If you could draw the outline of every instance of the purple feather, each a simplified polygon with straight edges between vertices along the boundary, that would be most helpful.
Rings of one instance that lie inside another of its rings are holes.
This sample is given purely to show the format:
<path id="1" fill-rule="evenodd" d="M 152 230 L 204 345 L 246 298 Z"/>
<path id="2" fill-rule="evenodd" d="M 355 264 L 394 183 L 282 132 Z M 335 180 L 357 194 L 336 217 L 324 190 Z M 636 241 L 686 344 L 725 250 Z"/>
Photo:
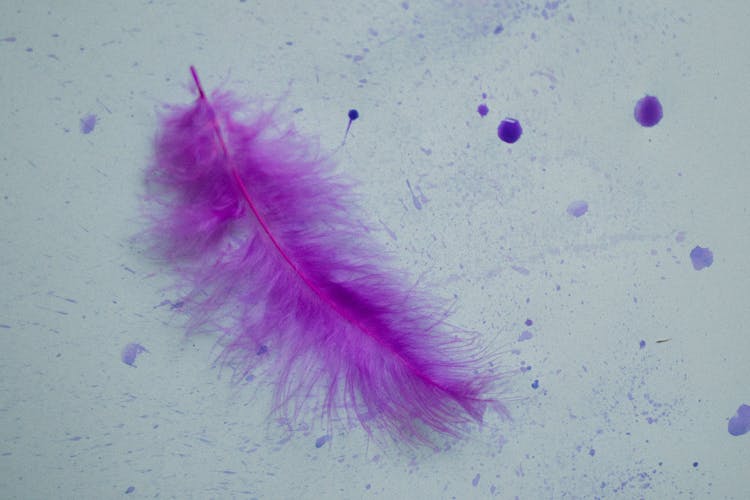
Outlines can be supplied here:
<path id="1" fill-rule="evenodd" d="M 188 314 L 188 333 L 220 332 L 223 348 L 221 363 L 235 368 L 236 381 L 263 367 L 275 383 L 275 410 L 295 419 L 307 405 L 331 421 L 344 417 L 350 423 L 358 421 L 370 434 L 374 429 L 409 442 L 432 442 L 432 432 L 460 436 L 470 422 L 481 422 L 488 405 L 505 414 L 505 406 L 493 396 L 501 376 L 491 371 L 490 357 L 477 344 L 476 337 L 447 323 L 446 305 L 407 281 L 403 273 L 390 267 L 390 258 L 370 237 L 359 219 L 351 182 L 336 173 L 332 161 L 321 157 L 291 128 L 279 128 L 272 111 L 249 112 L 231 93 L 215 91 L 209 100 L 191 66 L 199 97 L 190 105 L 169 107 L 156 140 L 155 159 L 147 172 L 146 212 L 152 223 L 147 233 L 157 255 L 175 270 L 179 286 L 187 292 L 181 312 Z"/>

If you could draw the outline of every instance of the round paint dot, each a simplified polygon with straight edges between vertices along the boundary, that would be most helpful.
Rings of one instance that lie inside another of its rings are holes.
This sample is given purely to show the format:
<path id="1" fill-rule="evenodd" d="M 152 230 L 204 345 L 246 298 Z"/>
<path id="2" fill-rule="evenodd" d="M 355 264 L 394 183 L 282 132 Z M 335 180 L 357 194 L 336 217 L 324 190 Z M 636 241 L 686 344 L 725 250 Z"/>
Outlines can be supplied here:
<path id="1" fill-rule="evenodd" d="M 713 254 L 709 248 L 705 248 L 697 246 L 691 250 L 690 255 L 691 260 L 693 266 L 695 270 L 701 270 L 711 266 L 713 262 Z"/>
<path id="2" fill-rule="evenodd" d="M 646 346 L 646 342 L 645 340 L 641 340 L 639 343 L 639 345 L 640 349 L 644 349 Z"/>
<path id="3" fill-rule="evenodd" d="M 652 127 L 659 123 L 663 116 L 663 111 L 662 106 L 658 98 L 654 96 L 646 95 L 637 102 L 634 111 L 634 117 L 639 124 L 645 127 Z"/>
<path id="4" fill-rule="evenodd" d="M 588 210 L 588 205 L 586 201 L 581 200 L 577 200 L 570 203 L 567 208 L 567 212 L 568 214 L 577 218 L 585 214 Z"/>
<path id="5" fill-rule="evenodd" d="M 487 105 L 483 103 L 477 107 L 477 111 L 479 114 L 479 115 L 483 117 L 487 115 L 489 110 Z"/>
<path id="6" fill-rule="evenodd" d="M 498 137 L 504 142 L 512 144 L 518 141 L 522 134 L 523 130 L 520 124 L 516 119 L 511 118 L 507 118 L 502 120 L 498 128 Z"/>
<path id="7" fill-rule="evenodd" d="M 358 111 L 355 109 L 351 109 L 348 113 L 348 118 L 353 121 L 357 119 L 358 119 L 359 115 Z"/>
<path id="8" fill-rule="evenodd" d="M 531 386 L 533 389 L 537 389 L 539 387 L 539 383 L 538 379 L 532 382 Z"/>

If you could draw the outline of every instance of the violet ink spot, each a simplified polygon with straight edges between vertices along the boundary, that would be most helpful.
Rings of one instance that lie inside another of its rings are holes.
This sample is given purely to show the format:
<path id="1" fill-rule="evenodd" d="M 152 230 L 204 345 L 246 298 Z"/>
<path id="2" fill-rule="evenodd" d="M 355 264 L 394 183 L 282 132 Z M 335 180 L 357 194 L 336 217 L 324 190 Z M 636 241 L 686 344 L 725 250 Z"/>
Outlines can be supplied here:
<path id="1" fill-rule="evenodd" d="M 637 122 L 644 127 L 652 127 L 659 123 L 663 116 L 663 111 L 661 103 L 657 97 L 646 95 L 637 102 L 634 111 L 634 116 Z"/>
<path id="2" fill-rule="evenodd" d="M 512 144 L 518 141 L 522 134 L 523 130 L 520 124 L 516 119 L 511 118 L 507 118 L 502 120 L 498 127 L 498 137 L 504 142 Z"/>
<path id="3" fill-rule="evenodd" d="M 532 382 L 531 386 L 533 389 L 537 389 L 539 387 L 539 383 L 538 379 L 536 379 Z"/>
<path id="4" fill-rule="evenodd" d="M 90 114 L 80 119 L 80 129 L 83 134 L 88 134 L 94 130 L 97 120 L 97 115 Z"/>
<path id="5" fill-rule="evenodd" d="M 580 217 L 585 214 L 588 210 L 588 206 L 587 202 L 582 200 L 577 200 L 579 201 L 574 201 L 569 204 L 567 208 L 567 213 L 572 216 L 576 217 Z"/>
<path id="6" fill-rule="evenodd" d="M 137 343 L 131 343 L 126 345 L 122 352 L 121 357 L 122 362 L 130 366 L 136 367 L 135 362 L 138 355 L 143 352 L 149 352 L 145 347 Z"/>
<path id="7" fill-rule="evenodd" d="M 519 343 L 530 339 L 534 336 L 533 335 L 530 331 L 526 330 L 519 335 L 518 339 Z"/>
<path id="8" fill-rule="evenodd" d="M 481 117 L 483 117 L 487 115 L 489 110 L 488 106 L 484 103 L 482 103 L 477 107 L 477 111 Z"/>
<path id="9" fill-rule="evenodd" d="M 478 472 L 475 477 L 474 477 L 472 481 L 472 485 L 473 487 L 477 487 L 480 480 L 480 475 Z"/>
<path id="10" fill-rule="evenodd" d="M 646 346 L 646 341 L 644 340 L 640 340 L 639 345 L 640 349 L 644 349 Z"/>
<path id="11" fill-rule="evenodd" d="M 493 32 L 493 34 L 497 35 L 503 32 L 504 28 L 502 24 L 498 24 L 495 28 Z"/>
<path id="12" fill-rule="evenodd" d="M 125 494 L 129 494 L 134 492 L 135 491 L 135 487 L 134 486 L 130 486 L 126 489 Z"/>
<path id="13" fill-rule="evenodd" d="M 595 456 L 595 449 L 591 448 L 588 453 L 591 457 Z"/>
<path id="14" fill-rule="evenodd" d="M 679 242 L 683 242 L 685 239 L 686 234 L 685 231 L 681 231 L 677 233 L 675 237 L 675 241 Z"/>
<path id="15" fill-rule="evenodd" d="M 345 131 L 345 135 L 342 144 L 344 144 L 346 140 L 353 121 L 357 120 L 359 117 L 359 112 L 355 109 L 350 109 L 348 112 L 348 116 L 349 120 Z"/>
<path id="16" fill-rule="evenodd" d="M 692 462 L 694 463 L 692 464 L 694 468 L 697 468 L 699 464 L 699 462 L 695 461 L 696 462 Z"/>
<path id="17" fill-rule="evenodd" d="M 713 254 L 709 248 L 704 248 L 697 246 L 691 250 L 690 255 L 691 260 L 693 266 L 695 270 L 701 270 L 711 266 L 713 262 Z"/>
<path id="18" fill-rule="evenodd" d="M 533 325 L 533 321 L 529 318 L 528 317 L 525 321 L 525 325 L 528 326 L 529 326 Z"/>
<path id="19" fill-rule="evenodd" d="M 735 415 L 729 419 L 728 426 L 728 432 L 733 436 L 738 436 L 746 434 L 750 429 L 750 405 L 742 404 L 737 410 Z"/>
<path id="20" fill-rule="evenodd" d="M 16 41 L 17 40 L 16 37 L 12 36 L 1 39 L 0 41 L 12 43 Z"/>
<path id="21" fill-rule="evenodd" d="M 320 448 L 331 439 L 331 435 L 325 435 L 320 437 L 316 440 L 315 445 L 316 448 Z"/>

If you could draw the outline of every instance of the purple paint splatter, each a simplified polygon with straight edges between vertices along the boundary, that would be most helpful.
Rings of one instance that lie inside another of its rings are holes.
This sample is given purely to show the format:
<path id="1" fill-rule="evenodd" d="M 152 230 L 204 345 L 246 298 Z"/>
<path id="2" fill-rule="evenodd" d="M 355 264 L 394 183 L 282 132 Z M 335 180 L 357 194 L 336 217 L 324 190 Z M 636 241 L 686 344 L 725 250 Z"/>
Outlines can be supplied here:
<path id="1" fill-rule="evenodd" d="M 483 117 L 487 115 L 489 110 L 488 106 L 486 104 L 482 103 L 477 107 L 477 111 L 481 117 Z"/>
<path id="2" fill-rule="evenodd" d="M 134 486 L 130 486 L 126 489 L 125 494 L 129 494 L 134 492 L 135 491 L 135 487 Z"/>
<path id="3" fill-rule="evenodd" d="M 523 130 L 520 124 L 516 119 L 511 118 L 507 118 L 502 120 L 498 127 L 498 137 L 504 142 L 512 144 L 518 141 L 522 134 Z"/>
<path id="4" fill-rule="evenodd" d="M 644 349 L 646 346 L 646 342 L 645 340 L 641 340 L 639 343 L 639 345 L 640 349 Z"/>
<path id="5" fill-rule="evenodd" d="M 533 321 L 529 318 L 528 317 L 525 321 L 525 325 L 528 326 L 529 326 L 533 325 Z"/>
<path id="6" fill-rule="evenodd" d="M 537 389 L 539 387 L 539 383 L 538 379 L 536 379 L 532 382 L 531 386 L 533 389 Z"/>
<path id="7" fill-rule="evenodd" d="M 519 335 L 518 340 L 520 342 L 525 341 L 530 339 L 534 336 L 533 335 L 530 331 L 526 330 Z"/>
<path id="8" fill-rule="evenodd" d="M 591 448 L 589 451 L 589 455 L 593 457 L 594 455 L 595 457 L 595 449 Z"/>
<path id="9" fill-rule="evenodd" d="M 693 266 L 695 270 L 700 270 L 711 266 L 713 262 L 713 254 L 709 248 L 705 248 L 697 246 L 691 250 L 690 255 L 691 260 Z"/>
<path id="10" fill-rule="evenodd" d="M 634 117 L 639 124 L 645 127 L 652 127 L 659 123 L 663 116 L 663 111 L 661 103 L 657 97 L 646 95 L 637 102 L 634 111 Z"/>
<path id="11" fill-rule="evenodd" d="M 569 204 L 567 208 L 567 213 L 572 216 L 579 217 L 587 213 L 588 209 L 588 205 L 586 201 L 581 200 L 577 200 Z"/>
<path id="12" fill-rule="evenodd" d="M 141 345 L 137 343 L 130 343 L 123 349 L 121 357 L 122 362 L 128 365 L 135 367 L 136 365 L 134 364 L 137 356 L 143 352 L 149 352 L 146 348 Z"/>
<path id="13" fill-rule="evenodd" d="M 750 405 L 742 404 L 737 410 L 735 415 L 728 421 L 728 433 L 734 436 L 740 436 L 750 431 Z"/>
<path id="14" fill-rule="evenodd" d="M 316 448 L 320 448 L 331 439 L 331 435 L 325 435 L 320 437 L 316 440 L 315 445 Z"/>
<path id="15" fill-rule="evenodd" d="M 473 487 L 477 487 L 479 483 L 480 479 L 480 475 L 478 472 L 475 477 L 474 477 L 472 481 L 472 485 Z"/>
<path id="16" fill-rule="evenodd" d="M 97 116 L 93 114 L 90 114 L 80 119 L 80 129 L 83 134 L 88 134 L 94 130 L 97 120 Z"/>

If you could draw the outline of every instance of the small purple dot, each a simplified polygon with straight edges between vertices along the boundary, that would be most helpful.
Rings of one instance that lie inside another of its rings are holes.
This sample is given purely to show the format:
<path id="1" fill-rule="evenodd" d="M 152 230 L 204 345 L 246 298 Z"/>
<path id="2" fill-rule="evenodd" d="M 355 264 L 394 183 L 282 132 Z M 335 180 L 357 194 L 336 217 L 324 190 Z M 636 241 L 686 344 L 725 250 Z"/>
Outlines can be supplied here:
<path id="1" fill-rule="evenodd" d="M 595 454 L 595 449 L 591 448 L 589 451 L 589 455 L 593 457 Z"/>
<path id="2" fill-rule="evenodd" d="M 690 255 L 691 260 L 693 266 L 695 270 L 701 270 L 711 266 L 713 262 L 713 254 L 709 248 L 704 248 L 697 246 L 691 250 Z"/>
<path id="3" fill-rule="evenodd" d="M 526 326 L 530 326 L 533 325 L 533 321 L 530 319 L 526 319 L 525 324 Z"/>
<path id="4" fill-rule="evenodd" d="M 588 206 L 587 202 L 582 200 L 580 200 L 571 202 L 567 208 L 567 212 L 568 214 L 577 218 L 585 214 L 588 210 Z"/>
<path id="5" fill-rule="evenodd" d="M 356 109 L 352 109 L 348 111 L 348 116 L 351 121 L 357 120 L 359 116 L 359 114 L 357 110 Z"/>
<path id="6" fill-rule="evenodd" d="M 479 114 L 479 115 L 483 117 L 487 115 L 489 110 L 487 105 L 483 103 L 477 107 L 477 111 Z"/>
<path id="7" fill-rule="evenodd" d="M 520 124 L 516 119 L 511 118 L 507 118 L 502 120 L 498 128 L 498 137 L 504 142 L 512 144 L 518 141 L 522 134 L 523 130 Z"/>
<path id="8" fill-rule="evenodd" d="M 646 95 L 637 102 L 634 111 L 634 117 L 639 124 L 645 127 L 652 127 L 659 123 L 663 116 L 663 111 L 661 103 L 657 97 Z"/>
<path id="9" fill-rule="evenodd" d="M 693 462 L 693 464 L 692 464 L 694 468 L 697 468 L 699 464 L 699 462 L 695 461 L 697 462 Z"/>
<path id="10" fill-rule="evenodd" d="M 645 340 L 641 340 L 639 343 L 640 349 L 644 349 L 646 345 L 646 344 Z"/>
<path id="11" fill-rule="evenodd" d="M 537 389 L 539 387 L 539 383 L 538 379 L 532 382 L 531 386 L 533 389 Z"/>

